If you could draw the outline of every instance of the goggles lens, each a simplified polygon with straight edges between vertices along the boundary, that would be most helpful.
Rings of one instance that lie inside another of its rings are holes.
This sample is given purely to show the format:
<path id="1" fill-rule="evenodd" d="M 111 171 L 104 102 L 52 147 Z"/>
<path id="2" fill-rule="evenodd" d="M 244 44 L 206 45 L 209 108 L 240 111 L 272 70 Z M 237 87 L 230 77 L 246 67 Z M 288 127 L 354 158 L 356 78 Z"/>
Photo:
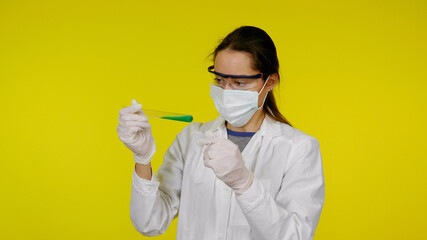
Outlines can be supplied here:
<path id="1" fill-rule="evenodd" d="M 208 71 L 216 75 L 212 83 L 214 85 L 223 88 L 225 88 L 227 84 L 228 83 L 232 89 L 239 90 L 247 90 L 256 87 L 258 83 L 258 79 L 262 77 L 262 73 L 257 74 L 253 75 L 234 75 L 224 74 L 216 72 L 213 70 L 214 66 L 209 66 Z M 226 80 L 226 78 L 230 78 L 230 80 Z"/>
<path id="2" fill-rule="evenodd" d="M 218 77 L 217 77 L 213 80 L 212 84 L 219 87 L 224 88 L 226 88 L 227 83 L 230 87 L 231 88 L 235 90 L 246 90 L 251 89 L 256 87 L 258 82 L 256 79 L 244 79 L 242 78 L 238 79 L 226 80 L 222 78 Z"/>

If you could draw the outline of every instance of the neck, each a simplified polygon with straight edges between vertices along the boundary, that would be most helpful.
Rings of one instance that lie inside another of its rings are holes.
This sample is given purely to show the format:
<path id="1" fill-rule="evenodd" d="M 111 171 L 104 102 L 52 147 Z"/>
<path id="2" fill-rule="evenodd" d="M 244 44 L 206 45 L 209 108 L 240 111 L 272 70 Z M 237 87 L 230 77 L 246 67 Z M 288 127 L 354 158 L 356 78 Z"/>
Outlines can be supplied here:
<path id="1" fill-rule="evenodd" d="M 262 123 L 265 117 L 265 113 L 262 108 L 261 110 L 256 111 L 254 115 L 252 117 L 247 124 L 241 127 L 235 127 L 230 124 L 227 121 L 226 123 L 226 127 L 231 130 L 233 131 L 240 132 L 256 132 L 259 130 Z"/>

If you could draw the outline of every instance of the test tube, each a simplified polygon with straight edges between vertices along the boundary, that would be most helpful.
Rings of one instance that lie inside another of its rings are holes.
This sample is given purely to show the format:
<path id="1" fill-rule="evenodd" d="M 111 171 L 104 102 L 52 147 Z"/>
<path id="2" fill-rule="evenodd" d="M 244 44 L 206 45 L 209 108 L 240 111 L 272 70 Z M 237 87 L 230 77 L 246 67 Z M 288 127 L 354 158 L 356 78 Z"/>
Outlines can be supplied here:
<path id="1" fill-rule="evenodd" d="M 163 119 L 172 120 L 178 121 L 187 122 L 189 123 L 193 121 L 193 117 L 194 116 L 190 115 L 175 113 L 167 112 L 155 110 L 146 109 L 142 109 L 142 110 L 147 117 L 151 117 Z"/>

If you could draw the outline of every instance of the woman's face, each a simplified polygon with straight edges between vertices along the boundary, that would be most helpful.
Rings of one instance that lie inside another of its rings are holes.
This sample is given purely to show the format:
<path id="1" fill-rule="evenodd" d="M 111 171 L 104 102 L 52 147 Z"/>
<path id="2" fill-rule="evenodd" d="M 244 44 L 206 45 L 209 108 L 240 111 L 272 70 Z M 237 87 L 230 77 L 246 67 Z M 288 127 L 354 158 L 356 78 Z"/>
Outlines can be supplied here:
<path id="1" fill-rule="evenodd" d="M 216 56 L 214 64 L 216 73 L 217 72 L 230 75 L 254 75 L 260 73 L 259 71 L 252 68 L 252 61 L 251 56 L 249 53 L 227 49 L 218 52 Z M 261 105 L 268 91 L 274 87 L 275 82 L 271 76 L 263 90 L 260 94 L 258 98 L 258 106 Z M 257 82 L 256 86 L 247 91 L 255 91 L 259 93 L 265 81 L 260 78 L 255 80 Z M 227 83 L 224 89 L 232 90 Z"/>

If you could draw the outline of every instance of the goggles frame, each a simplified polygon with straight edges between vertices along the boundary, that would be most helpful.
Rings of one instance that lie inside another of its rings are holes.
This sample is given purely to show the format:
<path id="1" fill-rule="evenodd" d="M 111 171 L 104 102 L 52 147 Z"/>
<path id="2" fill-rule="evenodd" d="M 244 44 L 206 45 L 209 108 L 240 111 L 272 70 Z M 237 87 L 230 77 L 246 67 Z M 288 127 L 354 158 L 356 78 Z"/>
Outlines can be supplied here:
<path id="1" fill-rule="evenodd" d="M 208 67 L 208 72 L 209 72 L 224 78 L 240 78 L 255 79 L 262 78 L 263 75 L 264 74 L 260 73 L 253 75 L 232 75 L 220 73 L 213 70 L 214 69 L 214 65 Z"/>

